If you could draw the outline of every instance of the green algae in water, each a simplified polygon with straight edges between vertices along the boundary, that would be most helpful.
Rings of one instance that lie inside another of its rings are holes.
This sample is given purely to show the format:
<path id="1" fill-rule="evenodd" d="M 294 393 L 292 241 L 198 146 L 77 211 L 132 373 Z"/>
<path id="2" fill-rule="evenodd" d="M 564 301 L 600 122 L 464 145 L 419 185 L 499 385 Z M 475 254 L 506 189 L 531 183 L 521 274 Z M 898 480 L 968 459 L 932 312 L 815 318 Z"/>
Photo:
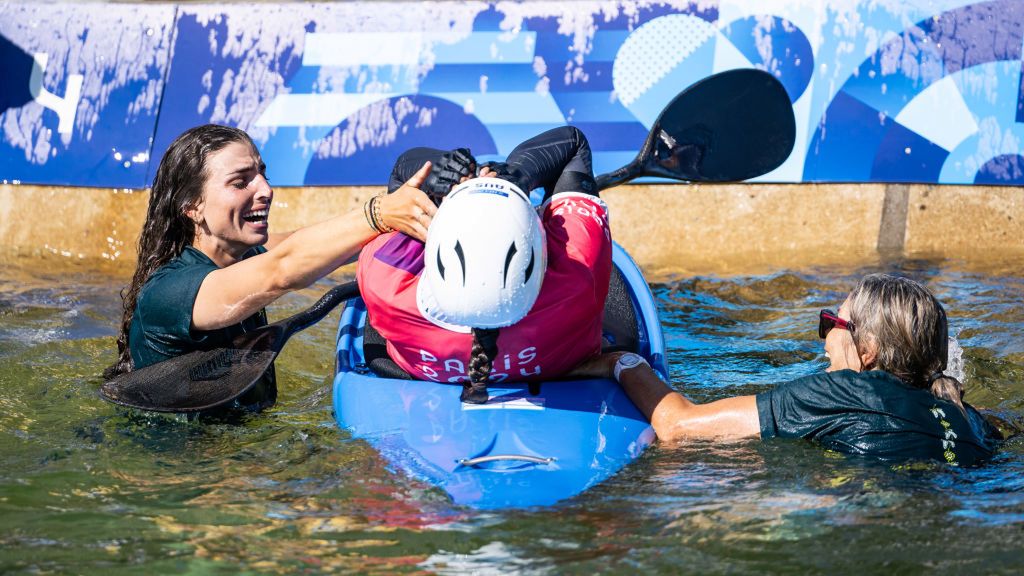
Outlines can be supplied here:
<path id="1" fill-rule="evenodd" d="M 0 555 L 0 573 L 313 573 L 490 572 L 548 573 L 731 572 L 953 572 L 1018 573 L 1024 564 L 1024 442 L 1011 440 L 990 465 L 959 470 L 935 464 L 890 465 L 841 456 L 802 442 L 748 442 L 656 447 L 609 481 L 565 503 L 545 509 L 481 513 L 452 506 L 441 491 L 392 472 L 374 451 L 336 427 L 330 409 L 336 315 L 292 339 L 278 363 L 281 400 L 272 410 L 233 422 L 191 422 L 181 417 L 141 414 L 105 404 L 96 395 L 101 370 L 112 361 L 119 304 L 116 293 L 126 279 L 76 272 L 73 278 L 21 270 L 0 281 Z M 822 369 L 826 363 L 814 331 L 818 308 L 837 306 L 858 277 L 872 269 L 798 271 L 753 277 L 682 279 L 655 284 L 676 385 L 702 400 L 766 390 L 775 383 Z M 915 260 L 886 265 L 925 281 L 946 304 L 965 353 L 969 402 L 1024 412 L 1024 318 L 1021 314 L 1024 279 L 1013 265 L 982 272 L 954 264 Z M 330 285 L 322 283 L 273 305 L 270 316 L 278 319 L 309 306 Z"/>

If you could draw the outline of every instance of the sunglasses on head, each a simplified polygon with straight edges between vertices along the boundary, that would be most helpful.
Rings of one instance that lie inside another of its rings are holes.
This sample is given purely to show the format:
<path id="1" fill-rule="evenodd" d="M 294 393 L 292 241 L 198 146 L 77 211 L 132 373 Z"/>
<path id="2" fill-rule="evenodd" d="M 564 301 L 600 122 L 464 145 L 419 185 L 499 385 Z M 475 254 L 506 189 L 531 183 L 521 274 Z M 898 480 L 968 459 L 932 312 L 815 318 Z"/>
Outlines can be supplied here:
<path id="1" fill-rule="evenodd" d="M 855 327 L 852 321 L 840 318 L 836 313 L 830 310 L 824 309 L 819 312 L 819 324 L 818 329 L 819 337 L 824 339 L 833 328 L 837 328 L 846 330 L 853 331 Z"/>

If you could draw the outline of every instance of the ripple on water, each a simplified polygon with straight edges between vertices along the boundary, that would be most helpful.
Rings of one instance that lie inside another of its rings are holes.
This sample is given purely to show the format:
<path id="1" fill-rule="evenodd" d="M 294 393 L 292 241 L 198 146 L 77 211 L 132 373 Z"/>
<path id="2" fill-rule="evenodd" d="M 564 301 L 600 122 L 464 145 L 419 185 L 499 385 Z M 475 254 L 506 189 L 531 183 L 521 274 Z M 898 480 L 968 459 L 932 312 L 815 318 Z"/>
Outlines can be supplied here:
<path id="1" fill-rule="evenodd" d="M 557 507 L 481 513 L 452 506 L 441 491 L 394 472 L 370 446 L 335 427 L 329 401 L 336 315 L 294 338 L 279 361 L 280 403 L 271 411 L 230 422 L 198 422 L 119 410 L 97 399 L 98 374 L 113 358 L 113 339 L 120 312 L 116 293 L 125 280 L 79 272 L 77 276 L 0 270 L 0 475 L 0 572 L 202 572 L 489 573 L 789 572 L 1018 572 L 1024 541 L 1024 443 L 1013 439 L 987 466 L 960 470 L 937 465 L 894 465 L 840 456 L 804 442 L 694 443 L 653 448 L 612 479 Z M 973 403 L 1024 414 L 1024 318 L 1020 267 L 981 272 L 949 262 L 916 260 L 845 269 L 818 269 L 757 276 L 682 278 L 653 286 L 664 323 L 673 383 L 702 401 L 763 391 L 782 381 L 818 371 L 826 364 L 815 332 L 817 310 L 836 306 L 865 271 L 895 270 L 926 281 L 946 303 L 964 351 L 967 397 Z M 309 306 L 329 285 L 323 282 L 272 307 L 271 317 L 280 318 Z"/>

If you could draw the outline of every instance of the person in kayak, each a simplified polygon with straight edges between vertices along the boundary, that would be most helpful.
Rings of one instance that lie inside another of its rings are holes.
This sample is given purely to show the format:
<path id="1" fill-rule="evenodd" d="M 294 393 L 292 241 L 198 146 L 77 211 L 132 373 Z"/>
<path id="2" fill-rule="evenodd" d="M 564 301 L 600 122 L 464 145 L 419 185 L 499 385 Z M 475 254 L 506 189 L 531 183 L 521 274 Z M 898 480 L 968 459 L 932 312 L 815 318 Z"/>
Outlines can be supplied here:
<path id="1" fill-rule="evenodd" d="M 874 273 L 863 278 L 836 312 L 821 310 L 818 319 L 818 331 L 831 365 L 824 372 L 785 382 L 762 394 L 726 398 L 699 405 L 668 387 L 639 355 L 610 353 L 591 359 L 577 368 L 576 376 L 614 377 L 652 424 L 659 439 L 670 442 L 687 439 L 735 439 L 755 436 L 810 439 L 836 451 L 890 459 L 934 459 L 957 465 L 974 465 L 990 457 L 1001 434 L 974 408 L 962 400 L 963 386 L 956 378 L 944 374 L 947 362 L 948 331 L 946 314 L 940 302 L 920 283 L 903 277 Z"/>
<path id="2" fill-rule="evenodd" d="M 612 265 L 612 247 L 606 204 L 599 198 L 591 165 L 591 151 L 583 133 L 572 126 L 549 130 L 518 145 L 503 163 L 496 164 L 447 193 L 428 231 L 426 245 L 403 233 L 385 234 L 368 244 L 360 255 L 357 276 L 368 313 L 368 323 L 385 339 L 387 356 L 412 378 L 463 385 L 462 400 L 469 403 L 486 403 L 488 382 L 515 381 L 534 382 L 560 376 L 586 358 L 601 352 L 602 316 Z M 422 158 L 451 159 L 456 154 L 428 149 L 413 149 L 397 160 L 393 182 L 401 181 Z M 539 187 L 545 190 L 539 216 L 528 195 Z M 475 168 L 469 156 L 462 172 Z"/>
<path id="3" fill-rule="evenodd" d="M 355 257 L 364 244 L 382 233 L 397 229 L 414 238 L 423 239 L 436 207 L 420 189 L 432 167 L 422 164 L 393 194 L 376 196 L 360 208 L 290 233 L 269 234 L 269 219 L 273 195 L 259 151 L 244 130 L 207 124 L 187 130 L 173 141 L 159 163 L 149 198 L 147 216 L 139 239 L 137 266 L 130 284 L 122 291 L 123 316 L 118 339 L 118 361 L 104 373 L 107 378 L 194 351 L 223 347 L 239 334 L 267 324 L 264 307 L 287 292 L 305 287 Z M 239 405 L 257 409 L 274 404 L 277 385 L 271 368 L 255 388 L 240 399 Z"/>

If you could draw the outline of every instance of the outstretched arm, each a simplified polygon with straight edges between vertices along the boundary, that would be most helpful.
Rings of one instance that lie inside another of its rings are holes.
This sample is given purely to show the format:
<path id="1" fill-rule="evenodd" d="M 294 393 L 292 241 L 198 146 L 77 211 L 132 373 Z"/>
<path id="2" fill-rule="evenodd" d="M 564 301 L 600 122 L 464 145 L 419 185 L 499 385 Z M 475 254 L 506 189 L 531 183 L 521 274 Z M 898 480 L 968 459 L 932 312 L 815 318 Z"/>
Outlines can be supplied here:
<path id="1" fill-rule="evenodd" d="M 431 162 L 431 168 L 425 180 L 420 184 L 420 188 L 437 206 L 441 201 L 435 197 L 435 190 L 446 190 L 440 196 L 446 194 L 451 185 L 471 173 L 475 162 L 467 149 L 448 151 L 424 147 L 417 147 L 408 150 L 397 159 L 390 176 L 387 191 L 389 195 L 395 193 L 421 170 L 427 162 Z M 270 233 L 268 241 L 263 246 L 271 251 L 296 231 Z M 425 236 L 425 227 L 421 236 L 417 234 L 415 228 L 420 228 L 419 223 L 410 223 L 411 230 L 405 230 L 403 226 L 392 223 L 392 227 L 408 233 L 422 240 Z M 394 205 L 395 201 L 387 200 L 382 207 Z"/>
<path id="2" fill-rule="evenodd" d="M 297 230 L 268 252 L 226 265 L 208 274 L 200 286 L 192 311 L 192 327 L 201 330 L 211 330 L 238 323 L 289 291 L 306 287 L 352 258 L 369 241 L 378 234 L 367 222 L 363 208 L 358 208 L 340 216 Z M 395 193 L 379 198 L 379 215 L 385 224 L 420 239 L 425 239 L 427 226 L 436 208 L 418 188 L 426 177 L 430 165 L 426 164 Z"/>
<path id="3" fill-rule="evenodd" d="M 689 438 L 706 439 L 737 439 L 757 436 L 761 433 L 755 395 L 726 398 L 705 404 L 694 403 L 665 384 L 648 364 L 641 364 L 633 368 L 621 370 L 619 382 L 629 397 L 650 422 L 659 440 L 671 442 Z M 614 365 L 624 353 L 618 352 L 600 355 L 585 361 L 570 373 L 575 376 L 614 378 Z"/>

